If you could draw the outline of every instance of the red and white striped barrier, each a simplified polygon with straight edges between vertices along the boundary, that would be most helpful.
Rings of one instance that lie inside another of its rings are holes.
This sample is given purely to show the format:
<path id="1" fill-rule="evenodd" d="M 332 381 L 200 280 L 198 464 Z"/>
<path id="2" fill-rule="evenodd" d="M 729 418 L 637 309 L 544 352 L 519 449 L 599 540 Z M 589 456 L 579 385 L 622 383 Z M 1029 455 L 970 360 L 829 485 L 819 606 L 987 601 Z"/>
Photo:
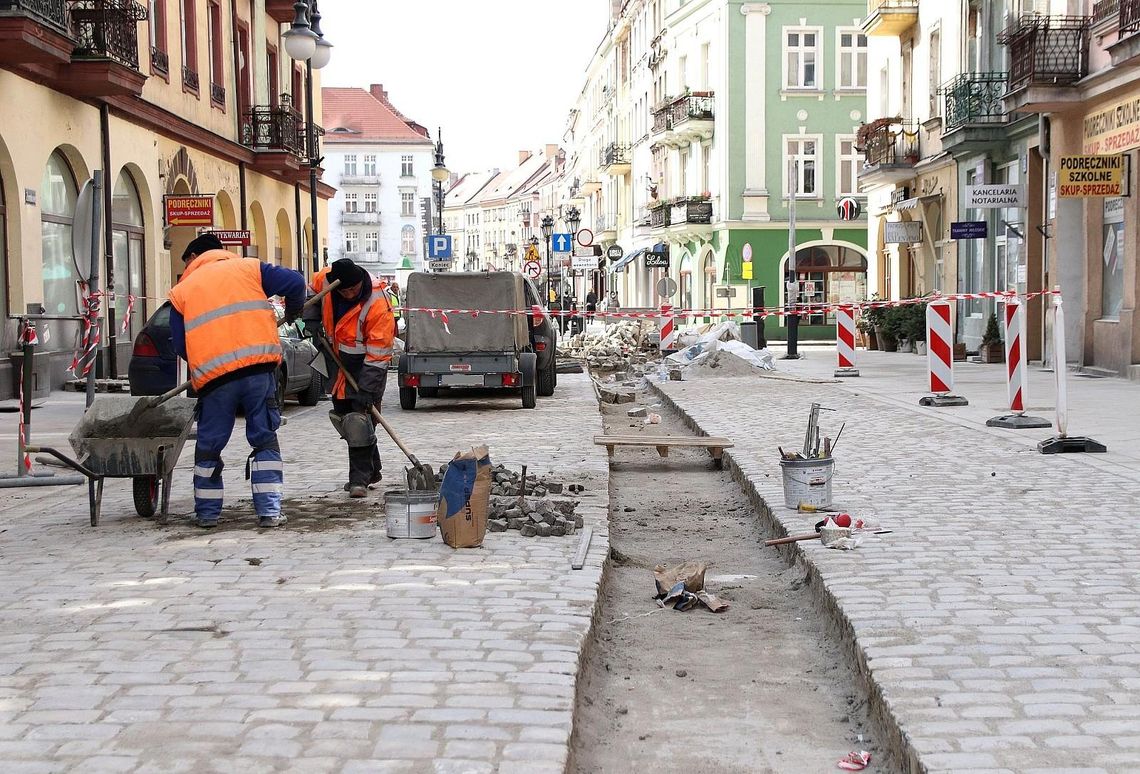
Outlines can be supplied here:
<path id="1" fill-rule="evenodd" d="M 969 404 L 965 398 L 951 394 L 954 385 L 953 366 L 953 331 L 951 321 L 951 307 L 948 301 L 941 299 L 928 303 L 926 311 L 927 343 L 927 358 L 930 392 L 934 394 L 920 399 L 920 405 L 941 407 L 950 406 L 964 406 Z"/>
<path id="2" fill-rule="evenodd" d="M 660 310 L 660 343 L 659 348 L 661 352 L 671 352 L 674 350 L 676 338 L 676 329 L 672 304 L 662 304 Z"/>
<path id="3" fill-rule="evenodd" d="M 859 373 L 856 364 L 855 338 L 856 334 L 855 315 L 853 307 L 845 306 L 836 309 L 837 343 L 837 368 L 834 373 L 834 377 L 858 377 Z"/>
<path id="4" fill-rule="evenodd" d="M 1026 415 L 1028 378 L 1026 345 L 1027 335 L 1027 324 L 1024 304 L 1017 297 L 1006 299 L 1003 313 L 1007 375 L 1007 390 L 1009 414 L 994 417 L 987 421 L 987 426 L 1014 429 L 1024 429 L 1049 427 L 1051 423 L 1045 419 Z"/>

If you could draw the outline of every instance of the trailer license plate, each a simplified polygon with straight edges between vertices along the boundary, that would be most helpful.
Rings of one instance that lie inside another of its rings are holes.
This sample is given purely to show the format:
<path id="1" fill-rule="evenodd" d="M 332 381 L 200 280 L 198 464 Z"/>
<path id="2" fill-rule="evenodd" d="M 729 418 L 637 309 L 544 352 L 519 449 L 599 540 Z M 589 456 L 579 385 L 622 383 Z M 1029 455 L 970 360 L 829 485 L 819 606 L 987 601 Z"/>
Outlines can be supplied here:
<path id="1" fill-rule="evenodd" d="M 443 386 L 484 386 L 484 375 L 458 374 L 446 374 L 441 376 L 441 382 Z"/>

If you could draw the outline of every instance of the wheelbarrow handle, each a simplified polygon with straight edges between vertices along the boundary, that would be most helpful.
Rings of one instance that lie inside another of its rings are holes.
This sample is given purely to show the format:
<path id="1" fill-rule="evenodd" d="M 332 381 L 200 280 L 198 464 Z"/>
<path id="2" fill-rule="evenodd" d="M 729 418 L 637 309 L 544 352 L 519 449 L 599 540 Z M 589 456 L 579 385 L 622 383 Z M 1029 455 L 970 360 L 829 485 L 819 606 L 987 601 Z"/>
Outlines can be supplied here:
<path id="1" fill-rule="evenodd" d="M 39 446 L 29 446 L 24 449 L 29 454 L 48 454 L 55 458 L 68 467 L 69 467 L 91 480 L 99 480 L 103 478 L 103 475 L 95 472 L 89 468 L 63 454 L 53 447 Z"/>

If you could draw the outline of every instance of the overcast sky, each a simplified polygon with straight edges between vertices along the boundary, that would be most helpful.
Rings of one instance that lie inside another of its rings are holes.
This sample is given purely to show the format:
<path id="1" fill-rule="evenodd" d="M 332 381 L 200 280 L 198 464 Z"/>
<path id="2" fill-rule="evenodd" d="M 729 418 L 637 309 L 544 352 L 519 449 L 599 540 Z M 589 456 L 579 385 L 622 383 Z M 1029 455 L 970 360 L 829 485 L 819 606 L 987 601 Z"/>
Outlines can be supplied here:
<path id="1" fill-rule="evenodd" d="M 430 129 L 434 138 L 437 126 L 442 126 L 447 167 L 460 173 L 516 164 L 518 151 L 560 142 L 569 110 L 583 83 L 585 68 L 607 28 L 610 0 L 320 0 L 323 33 L 335 46 L 330 64 L 322 71 L 323 85 L 368 87 L 369 83 L 383 83 L 393 104 L 407 116 Z"/>

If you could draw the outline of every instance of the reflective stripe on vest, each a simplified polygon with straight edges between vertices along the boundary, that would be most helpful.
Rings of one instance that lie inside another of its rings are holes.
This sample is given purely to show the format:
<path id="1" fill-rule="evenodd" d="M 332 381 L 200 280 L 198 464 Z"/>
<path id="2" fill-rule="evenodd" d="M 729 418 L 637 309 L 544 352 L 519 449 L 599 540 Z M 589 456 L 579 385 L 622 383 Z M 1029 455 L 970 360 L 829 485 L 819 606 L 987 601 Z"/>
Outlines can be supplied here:
<path id="1" fill-rule="evenodd" d="M 216 309 L 199 316 L 185 326 L 185 331 L 189 332 L 203 325 L 226 316 L 243 312 L 262 310 L 274 312 L 272 305 L 267 301 L 254 300 L 234 303 Z"/>
<path id="2" fill-rule="evenodd" d="M 203 379 L 214 371 L 225 366 L 249 357 L 274 355 L 280 358 L 281 352 L 280 344 L 272 345 L 259 344 L 242 348 L 217 357 L 192 370 L 193 379 Z"/>

